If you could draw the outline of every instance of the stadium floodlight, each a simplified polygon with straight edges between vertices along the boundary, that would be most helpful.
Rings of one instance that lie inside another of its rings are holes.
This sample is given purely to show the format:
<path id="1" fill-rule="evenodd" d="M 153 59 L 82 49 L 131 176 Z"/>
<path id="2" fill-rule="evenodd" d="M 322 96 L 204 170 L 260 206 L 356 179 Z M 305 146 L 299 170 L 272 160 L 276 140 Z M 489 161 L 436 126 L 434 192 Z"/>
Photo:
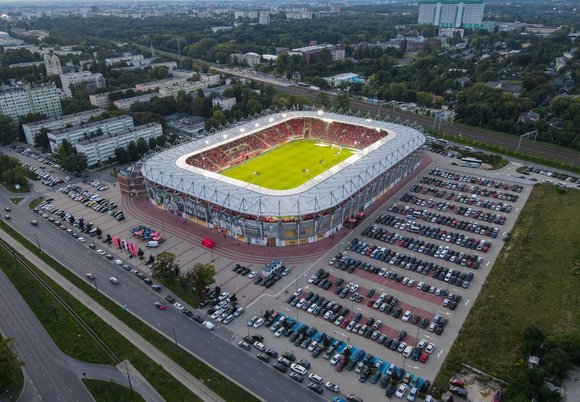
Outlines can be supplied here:
<path id="1" fill-rule="evenodd" d="M 269 122 L 273 122 L 274 120 L 274 118 L 270 117 L 269 120 Z"/>
<path id="2" fill-rule="evenodd" d="M 287 115 L 288 114 L 284 113 L 282 115 L 283 118 L 287 117 Z"/>
<path id="3" fill-rule="evenodd" d="M 258 127 L 261 125 L 259 123 L 254 123 L 256 124 L 253 126 Z"/>
<path id="4" fill-rule="evenodd" d="M 322 115 L 325 113 L 321 110 L 318 110 L 317 114 L 318 112 L 318 115 Z"/>
<path id="5" fill-rule="evenodd" d="M 242 133 L 245 132 L 245 128 L 240 128 L 240 132 Z"/>
<path id="6" fill-rule="evenodd" d="M 370 119 L 366 119 L 367 122 L 371 122 L 373 120 Z"/>

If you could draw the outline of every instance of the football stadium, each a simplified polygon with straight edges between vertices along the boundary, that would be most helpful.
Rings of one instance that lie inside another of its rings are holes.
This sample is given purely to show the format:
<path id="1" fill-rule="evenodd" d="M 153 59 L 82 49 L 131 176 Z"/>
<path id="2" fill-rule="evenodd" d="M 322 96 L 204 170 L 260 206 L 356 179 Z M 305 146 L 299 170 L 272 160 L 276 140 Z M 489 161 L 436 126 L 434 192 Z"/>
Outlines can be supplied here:
<path id="1" fill-rule="evenodd" d="M 206 137 L 161 150 L 146 157 L 140 166 L 148 196 L 153 204 L 169 212 L 251 244 L 275 246 L 287 246 L 314 242 L 333 235 L 341 227 L 355 224 L 369 206 L 418 166 L 425 137 L 419 130 L 405 125 L 324 111 L 290 111 L 268 114 L 227 127 Z"/>

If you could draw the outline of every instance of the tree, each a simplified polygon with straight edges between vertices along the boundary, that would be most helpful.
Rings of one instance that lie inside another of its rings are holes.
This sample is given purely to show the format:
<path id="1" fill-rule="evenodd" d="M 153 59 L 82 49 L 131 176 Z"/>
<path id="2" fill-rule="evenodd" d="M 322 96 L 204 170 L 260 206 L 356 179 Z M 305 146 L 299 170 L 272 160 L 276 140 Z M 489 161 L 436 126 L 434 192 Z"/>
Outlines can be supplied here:
<path id="1" fill-rule="evenodd" d="M 316 103 L 322 106 L 328 107 L 330 104 L 330 99 L 328 95 L 324 92 L 320 92 L 317 94 Z"/>
<path id="2" fill-rule="evenodd" d="M 9 337 L 4 338 L 0 338 L 0 360 L 3 364 L 0 364 L 0 390 L 11 390 L 16 391 L 16 387 L 18 386 L 21 376 L 21 368 L 24 364 L 18 357 L 18 355 L 13 351 L 14 339 Z"/>
<path id="3" fill-rule="evenodd" d="M 348 94 L 344 93 L 340 93 L 342 94 L 337 95 L 334 100 L 334 107 L 346 111 L 350 109 L 350 100 Z"/>
<path id="4" fill-rule="evenodd" d="M 144 257 L 144 251 L 140 248 L 139 247 L 137 254 L 139 258 L 139 259 L 143 259 Z"/>
<path id="5" fill-rule="evenodd" d="M 543 358 L 544 366 L 549 374 L 554 376 L 562 380 L 566 375 L 571 366 L 570 358 L 567 352 L 559 348 L 554 348 L 545 354 Z"/>
<path id="6" fill-rule="evenodd" d="M 49 130 L 47 128 L 43 127 L 42 127 L 39 132 L 35 135 L 34 142 L 34 146 L 41 149 L 46 152 L 50 149 L 50 145 L 48 137 Z"/>
<path id="7" fill-rule="evenodd" d="M 162 252 L 157 255 L 156 260 L 152 266 L 152 277 L 158 280 L 173 279 L 174 275 L 174 269 L 176 257 L 174 253 L 168 252 Z"/>
<path id="8" fill-rule="evenodd" d="M 233 308 L 236 308 L 238 304 L 238 300 L 236 295 L 234 292 L 230 298 L 230 303 Z"/>
<path id="9" fill-rule="evenodd" d="M 526 355 L 534 353 L 538 351 L 544 341 L 545 337 L 544 333 L 534 324 L 531 324 L 524 329 L 522 333 L 522 344 L 521 346 L 523 351 Z"/>
<path id="10" fill-rule="evenodd" d="M 114 150 L 116 159 L 117 159 L 118 163 L 122 164 L 127 162 L 130 161 L 130 156 L 127 150 L 123 147 L 119 147 Z"/>
<path id="11" fill-rule="evenodd" d="M 203 290 L 215 282 L 215 267 L 211 264 L 196 263 L 192 268 L 190 272 L 190 279 L 189 283 L 195 292 L 200 296 L 203 294 Z"/>
<path id="12" fill-rule="evenodd" d="M 0 142 L 4 145 L 8 145 L 17 139 L 18 135 L 18 131 L 16 126 L 11 118 L 11 117 L 4 115 L 0 115 Z"/>

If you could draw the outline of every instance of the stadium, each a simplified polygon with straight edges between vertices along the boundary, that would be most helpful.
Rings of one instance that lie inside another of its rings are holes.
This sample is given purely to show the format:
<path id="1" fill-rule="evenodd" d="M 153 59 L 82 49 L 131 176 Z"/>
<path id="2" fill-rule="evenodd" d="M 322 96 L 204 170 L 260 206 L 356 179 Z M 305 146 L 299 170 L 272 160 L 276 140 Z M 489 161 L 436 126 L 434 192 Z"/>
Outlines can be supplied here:
<path id="1" fill-rule="evenodd" d="M 245 242 L 258 245 L 287 246 L 314 242 L 330 236 L 345 225 L 350 223 L 382 195 L 389 190 L 418 166 L 425 137 L 419 130 L 405 125 L 324 111 L 288 111 L 263 115 L 211 134 L 203 139 L 187 142 L 149 155 L 142 161 L 141 172 L 149 199 L 157 207 Z"/>

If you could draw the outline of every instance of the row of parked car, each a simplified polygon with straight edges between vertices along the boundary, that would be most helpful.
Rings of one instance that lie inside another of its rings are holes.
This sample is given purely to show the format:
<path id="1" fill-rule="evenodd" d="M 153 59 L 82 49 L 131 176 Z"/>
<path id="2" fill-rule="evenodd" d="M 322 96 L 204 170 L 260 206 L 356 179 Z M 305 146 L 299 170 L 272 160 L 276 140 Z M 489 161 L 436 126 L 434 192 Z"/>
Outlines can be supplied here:
<path id="1" fill-rule="evenodd" d="M 480 220 L 486 220 L 485 215 L 485 212 L 474 208 L 466 207 L 463 205 L 458 205 L 444 201 L 438 201 L 431 199 L 433 198 L 426 199 L 410 193 L 404 193 L 399 200 L 411 204 L 437 210 L 443 212 L 450 210 L 454 210 L 458 214 L 463 215 L 467 209 L 470 209 L 473 216 L 478 215 L 476 216 L 484 215 L 484 217 Z M 512 212 L 513 205 L 479 198 L 476 196 L 467 196 L 459 193 L 455 199 L 458 204 L 465 204 L 470 206 L 508 213 Z"/>
<path id="2" fill-rule="evenodd" d="M 46 173 L 42 168 L 46 168 L 42 165 L 41 168 L 37 168 L 28 164 L 23 164 L 23 167 L 27 169 L 36 174 L 39 180 L 45 185 L 49 187 L 53 187 L 64 182 L 63 180 L 49 173 Z M 50 169 L 51 172 L 54 172 L 54 169 Z"/>
<path id="3" fill-rule="evenodd" d="M 420 224 L 416 222 L 407 221 L 404 217 L 400 217 L 388 214 L 383 214 L 377 218 L 375 222 L 401 230 L 406 230 L 413 233 L 430 238 L 456 244 L 468 248 L 480 251 L 487 252 L 491 246 L 491 242 L 481 239 L 472 238 L 461 233 L 457 233 L 445 230 L 438 227 Z M 496 231 L 496 236 L 499 231 Z M 376 232 L 375 235 L 379 236 Z"/>
<path id="4" fill-rule="evenodd" d="M 118 210 L 118 205 L 115 203 L 110 201 L 79 186 L 70 184 L 59 189 L 59 191 L 67 195 L 71 199 L 82 203 L 86 206 L 98 212 L 103 213 L 107 212 L 119 222 L 125 220 L 125 217 L 122 211 Z"/>
<path id="5" fill-rule="evenodd" d="M 101 181 L 97 179 L 91 179 L 85 178 L 84 180 L 83 178 L 83 183 L 88 184 L 94 187 L 99 191 L 104 191 L 108 189 L 109 187 Z"/>
<path id="6" fill-rule="evenodd" d="M 481 187 L 467 184 L 462 182 L 458 183 L 450 180 L 445 180 L 435 177 L 423 176 L 419 181 L 419 183 L 429 186 L 433 185 L 433 186 L 455 191 L 468 193 L 479 196 L 512 202 L 516 202 L 519 197 L 517 193 L 512 193 L 506 191 L 502 192 L 496 189 L 490 189 L 486 187 Z M 520 193 L 522 187 L 518 185 L 513 185 L 520 189 Z M 414 187 L 425 187 L 418 185 Z M 436 191 L 430 189 L 430 191 Z M 412 192 L 418 192 L 417 190 Z"/>
<path id="7" fill-rule="evenodd" d="M 509 184 L 511 183 L 500 182 L 490 179 L 467 175 L 464 175 L 453 172 L 445 171 L 435 168 L 430 171 L 429 175 L 440 177 L 461 182 L 480 185 L 486 187 L 492 187 L 498 189 L 502 189 L 508 191 L 512 191 L 520 194 L 524 187 L 515 183 Z"/>
<path id="8" fill-rule="evenodd" d="M 291 269 L 283 265 L 272 271 L 268 276 L 261 275 L 254 271 L 243 273 L 244 276 L 249 273 L 248 277 L 254 279 L 254 284 L 257 285 L 263 286 L 267 288 L 271 287 L 285 276 L 287 276 L 291 271 Z M 243 272 L 249 269 L 244 267 L 243 267 L 241 268 L 246 268 L 240 272 Z M 234 271 L 236 269 L 234 266 Z"/>
<path id="9" fill-rule="evenodd" d="M 60 164 L 56 163 L 53 159 L 48 156 L 44 156 L 28 148 L 16 145 L 11 145 L 10 147 L 13 151 L 36 160 L 39 162 L 51 166 L 49 167 L 53 168 L 48 170 L 54 170 L 50 173 L 53 173 L 55 169 L 61 171 L 65 173 L 71 177 L 77 175 L 73 172 L 63 168 Z M 66 179 L 69 180 L 69 178 Z"/>
<path id="10" fill-rule="evenodd" d="M 419 388 L 426 393 L 431 383 L 406 372 L 395 365 L 381 360 L 361 349 L 356 348 L 304 324 L 300 324 L 290 317 L 268 310 L 262 319 L 264 325 L 276 334 L 281 333 L 289 337 L 290 342 L 311 352 L 313 358 L 317 358 L 324 352 L 323 357 L 340 372 L 345 368 L 349 371 L 355 371 L 359 376 L 359 381 L 364 382 L 368 381 L 373 384 L 379 383 L 382 388 L 386 388 L 391 384 L 396 389 L 397 382 L 401 381 L 410 386 Z M 274 364 L 274 368 L 284 373 L 290 370 L 290 377 L 299 382 L 303 382 L 306 371 L 310 368 L 310 363 L 304 360 L 293 363 L 295 358 L 292 352 L 285 352 L 279 357 L 277 351 L 264 347 L 263 342 L 263 337 L 259 335 L 245 336 L 239 346 L 250 351 L 251 345 L 263 352 L 256 357 L 265 362 L 269 362 L 273 358 L 278 358 Z M 313 383 L 323 385 L 323 378 L 316 374 L 310 374 L 309 378 Z M 325 383 L 325 387 L 335 392 L 340 392 L 340 387 L 333 383 Z M 425 344 L 420 346 L 433 352 L 435 346 Z M 309 384 L 309 388 L 318 393 L 322 393 L 319 389 Z M 359 401 L 353 396 L 347 395 L 348 400 Z"/>
<path id="11" fill-rule="evenodd" d="M 64 226 L 63 223 L 66 222 L 77 228 L 82 233 L 84 233 L 92 237 L 97 235 L 100 233 L 100 229 L 89 222 L 85 222 L 83 217 L 76 217 L 69 213 L 51 204 L 52 200 L 51 197 L 41 203 L 34 211 L 50 222 L 58 226 Z M 83 243 L 87 240 L 83 239 L 85 238 L 73 236 Z M 56 218 L 51 217 L 47 214 L 54 214 Z M 67 229 L 65 226 L 63 230 Z"/>

